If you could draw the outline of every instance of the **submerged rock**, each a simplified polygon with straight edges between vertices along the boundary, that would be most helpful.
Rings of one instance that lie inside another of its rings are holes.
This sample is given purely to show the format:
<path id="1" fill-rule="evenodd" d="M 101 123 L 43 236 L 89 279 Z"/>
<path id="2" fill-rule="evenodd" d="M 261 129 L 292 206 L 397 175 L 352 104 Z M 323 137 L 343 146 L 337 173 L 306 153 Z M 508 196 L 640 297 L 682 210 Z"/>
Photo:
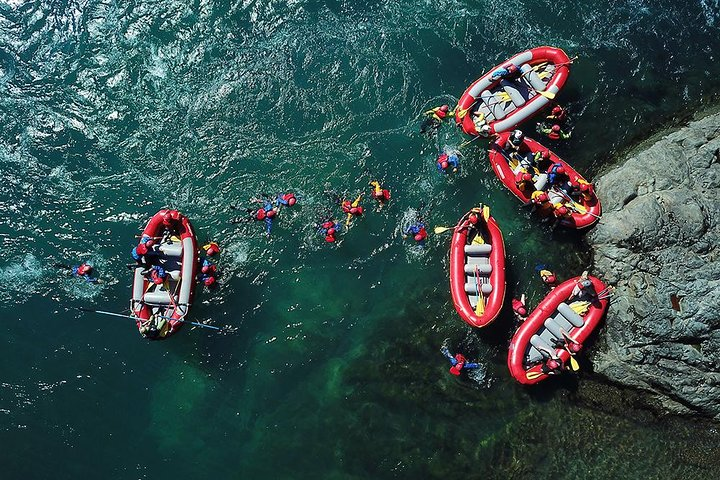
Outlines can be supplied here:
<path id="1" fill-rule="evenodd" d="M 597 180 L 597 190 L 603 204 L 603 217 L 587 238 L 594 250 L 595 272 L 603 272 L 605 280 L 617 286 L 615 298 L 608 314 L 602 342 L 594 358 L 595 370 L 616 383 L 641 389 L 650 393 L 653 401 L 667 411 L 680 414 L 698 414 L 720 420 L 720 265 L 718 261 L 720 229 L 720 113 L 706 117 L 662 138 Z"/>

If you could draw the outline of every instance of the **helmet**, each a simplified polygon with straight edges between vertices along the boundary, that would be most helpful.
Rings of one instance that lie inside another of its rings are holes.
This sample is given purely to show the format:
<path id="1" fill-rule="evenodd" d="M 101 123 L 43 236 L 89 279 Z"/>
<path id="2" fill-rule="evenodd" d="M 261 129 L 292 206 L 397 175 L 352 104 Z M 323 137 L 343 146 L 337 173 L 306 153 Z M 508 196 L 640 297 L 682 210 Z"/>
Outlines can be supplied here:
<path id="1" fill-rule="evenodd" d="M 582 192 L 586 192 L 590 190 L 590 185 L 587 183 L 580 183 L 579 186 L 580 191 Z"/>
<path id="2" fill-rule="evenodd" d="M 546 160 L 550 159 L 550 154 L 549 150 L 545 150 L 547 151 L 542 152 L 542 159 Z"/>
<path id="3" fill-rule="evenodd" d="M 469 215 L 468 220 L 470 223 L 474 225 L 477 224 L 479 219 L 478 218 L 477 214 L 473 213 Z"/>
<path id="4" fill-rule="evenodd" d="M 266 216 L 269 218 L 273 218 L 276 214 L 275 210 L 273 209 L 270 210 L 266 212 Z"/>
<path id="5" fill-rule="evenodd" d="M 543 192 L 544 193 L 540 193 L 536 198 L 536 201 L 541 203 L 549 200 L 549 199 L 547 194 Z"/>
<path id="6" fill-rule="evenodd" d="M 440 107 L 440 109 L 441 111 L 446 112 L 449 110 L 449 106 L 446 104 L 445 104 Z"/>
<path id="7" fill-rule="evenodd" d="M 335 242 L 335 237 L 331 235 L 327 235 L 325 238 L 325 241 L 329 243 L 331 243 Z"/>
<path id="8" fill-rule="evenodd" d="M 296 197 L 294 196 L 293 196 L 288 199 L 288 205 L 291 206 L 295 205 L 297 201 Z"/>
<path id="9" fill-rule="evenodd" d="M 556 124 L 551 127 L 551 131 L 555 133 L 559 133 L 560 131 L 561 130 L 559 125 Z"/>
<path id="10" fill-rule="evenodd" d="M 266 214 L 265 210 L 261 208 L 257 210 L 255 217 L 258 220 L 264 220 L 266 216 Z"/>
<path id="11" fill-rule="evenodd" d="M 525 316 L 527 313 L 527 311 L 525 307 L 519 307 L 516 311 L 516 313 L 522 316 Z"/>
<path id="12" fill-rule="evenodd" d="M 329 236 L 333 236 L 336 232 L 335 228 L 331 228 L 333 227 L 327 229 L 327 235 Z"/>
<path id="13" fill-rule="evenodd" d="M 587 288 L 592 286 L 592 282 L 588 279 L 583 279 L 579 284 L 579 286 L 583 289 Z"/>
<path id="14" fill-rule="evenodd" d="M 459 353 L 454 356 L 455 360 L 459 363 L 464 363 L 466 362 L 466 358 L 460 353 Z"/>
<path id="15" fill-rule="evenodd" d="M 480 132 L 481 134 L 486 136 L 490 134 L 491 132 L 491 127 L 488 125 L 486 124 L 481 127 Z"/>
<path id="16" fill-rule="evenodd" d="M 357 215 L 358 213 L 358 207 L 351 207 L 349 213 L 354 214 L 352 215 Z"/>
<path id="17" fill-rule="evenodd" d="M 140 243 L 136 248 L 137 253 L 141 255 L 143 255 L 147 254 L 148 250 L 146 244 Z"/>
<path id="18" fill-rule="evenodd" d="M 560 174 L 561 175 L 565 173 L 565 168 L 560 164 L 558 164 L 554 171 L 556 174 Z"/>
<path id="19" fill-rule="evenodd" d="M 520 145 L 524 139 L 524 135 L 521 130 L 514 130 L 511 134 L 510 139 L 513 145 Z"/>
<path id="20" fill-rule="evenodd" d="M 562 205 L 556 209 L 556 212 L 561 216 L 567 215 L 568 211 L 569 211 L 567 207 L 563 205 Z"/>
<path id="21" fill-rule="evenodd" d="M 448 168 L 449 164 L 447 161 L 442 161 L 441 163 L 441 167 L 444 169 Z"/>
<path id="22" fill-rule="evenodd" d="M 556 360 L 552 358 L 548 360 L 546 364 L 550 369 L 556 369 L 560 367 L 560 363 Z"/>
<path id="23" fill-rule="evenodd" d="M 154 245 L 154 241 L 152 239 L 148 239 L 145 243 L 145 246 L 148 247 L 148 248 L 153 246 Z"/>
<path id="24" fill-rule="evenodd" d="M 414 238 L 415 241 L 418 242 L 422 241 L 425 237 L 420 233 L 419 233 L 415 235 Z"/>
<path id="25" fill-rule="evenodd" d="M 505 67 L 507 71 L 511 74 L 512 74 L 518 71 L 518 67 L 515 64 L 511 63 Z"/>
<path id="26" fill-rule="evenodd" d="M 203 281 L 204 285 L 206 286 L 210 286 L 214 285 L 216 281 L 215 277 L 211 276 L 207 276 Z"/>
<path id="27" fill-rule="evenodd" d="M 556 278 L 554 274 L 551 274 L 544 277 L 543 276 L 543 281 L 547 284 L 553 284 L 556 282 Z"/>
<path id="28" fill-rule="evenodd" d="M 532 180 L 532 175 L 529 173 L 524 173 L 522 176 L 522 180 L 524 181 L 528 181 Z"/>
<path id="29" fill-rule="evenodd" d="M 559 106 L 554 106 L 552 110 L 552 115 L 558 115 L 562 113 L 563 111 L 561 107 Z"/>
<path id="30" fill-rule="evenodd" d="M 210 270 L 210 266 L 208 265 L 204 265 L 203 267 L 202 265 L 201 272 L 204 273 L 208 273 Z"/>
<path id="31" fill-rule="evenodd" d="M 169 212 L 165 212 L 162 217 L 162 223 L 166 226 L 170 225 L 172 220 L 171 214 Z"/>
<path id="32" fill-rule="evenodd" d="M 582 345 L 578 343 L 572 342 L 570 344 L 569 342 L 568 348 L 571 352 L 575 353 L 579 352 L 582 348 Z"/>

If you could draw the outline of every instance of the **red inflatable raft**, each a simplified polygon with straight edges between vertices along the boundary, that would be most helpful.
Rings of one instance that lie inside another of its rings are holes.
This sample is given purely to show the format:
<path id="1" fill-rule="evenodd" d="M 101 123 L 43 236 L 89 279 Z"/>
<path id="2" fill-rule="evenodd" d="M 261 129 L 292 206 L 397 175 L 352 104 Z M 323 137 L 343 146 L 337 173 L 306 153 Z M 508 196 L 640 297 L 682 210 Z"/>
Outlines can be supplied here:
<path id="1" fill-rule="evenodd" d="M 602 211 L 600 202 L 591 184 L 586 180 L 570 165 L 535 140 L 525 137 L 515 154 L 509 149 L 505 149 L 510 133 L 506 132 L 499 135 L 495 142 L 490 145 L 489 160 L 498 178 L 514 195 L 526 204 L 533 198 L 533 192 L 545 191 L 547 199 L 540 195 L 537 210 L 541 216 L 552 216 L 558 206 L 566 206 L 567 213 L 559 217 L 561 225 L 571 228 L 580 229 L 588 227 L 595 223 L 601 215 Z M 557 186 L 549 186 L 547 170 L 556 163 L 563 166 L 565 181 L 570 183 L 565 187 L 571 190 L 570 194 Z M 531 174 L 531 180 L 523 183 L 526 187 L 522 190 L 516 181 L 518 174 L 522 175 L 523 171 Z M 543 159 L 542 154 L 547 152 L 549 158 Z M 537 157 L 537 161 L 531 160 Z"/>
<path id="2" fill-rule="evenodd" d="M 570 353 L 565 347 L 573 343 L 577 346 L 578 350 L 589 336 L 599 325 L 608 306 L 608 299 L 602 296 L 607 287 L 597 278 L 590 276 L 586 278 L 592 283 L 591 287 L 584 288 L 581 293 L 573 296 L 573 291 L 582 278 L 578 277 L 568 280 L 552 290 L 514 334 L 509 347 L 508 366 L 513 377 L 522 384 L 534 384 L 543 380 L 556 373 L 562 372 L 563 366 L 568 364 Z M 547 366 L 551 357 L 559 357 L 558 368 L 549 370 Z"/>
<path id="3" fill-rule="evenodd" d="M 454 229 L 450 253 L 450 284 L 453 303 L 458 314 L 472 327 L 483 327 L 491 323 L 497 316 L 502 306 L 505 294 L 505 254 L 503 236 L 493 217 L 491 217 L 487 206 L 481 206 L 473 209 L 462 217 Z"/>
<path id="4" fill-rule="evenodd" d="M 565 84 L 569 74 L 569 65 L 571 61 L 563 50 L 553 47 L 543 46 L 522 52 L 495 67 L 471 84 L 461 97 L 455 110 L 456 122 L 466 134 L 487 136 L 491 134 L 510 130 L 545 108 Z M 502 78 L 493 74 L 502 69 L 511 70 Z"/>
<path id="5" fill-rule="evenodd" d="M 148 238 L 154 240 L 144 256 L 147 268 L 139 266 L 134 269 L 134 275 L 131 304 L 131 314 L 137 318 L 136 323 L 141 335 L 153 339 L 167 338 L 180 328 L 193 300 L 199 255 L 197 240 L 188 218 L 176 210 L 162 209 L 152 217 L 142 233 L 141 244 Z M 164 279 L 158 277 L 153 271 L 153 266 L 161 267 L 166 275 Z"/>

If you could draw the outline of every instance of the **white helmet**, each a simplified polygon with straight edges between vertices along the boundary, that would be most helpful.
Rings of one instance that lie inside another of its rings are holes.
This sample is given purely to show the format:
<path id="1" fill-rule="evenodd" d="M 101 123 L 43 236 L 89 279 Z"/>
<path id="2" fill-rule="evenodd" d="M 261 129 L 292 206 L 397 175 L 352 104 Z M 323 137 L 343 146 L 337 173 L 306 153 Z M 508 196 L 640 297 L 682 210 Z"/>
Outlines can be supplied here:
<path id="1" fill-rule="evenodd" d="M 524 139 L 524 135 L 522 131 L 518 129 L 516 129 L 511 133 L 510 138 L 511 142 L 515 145 L 520 145 Z"/>

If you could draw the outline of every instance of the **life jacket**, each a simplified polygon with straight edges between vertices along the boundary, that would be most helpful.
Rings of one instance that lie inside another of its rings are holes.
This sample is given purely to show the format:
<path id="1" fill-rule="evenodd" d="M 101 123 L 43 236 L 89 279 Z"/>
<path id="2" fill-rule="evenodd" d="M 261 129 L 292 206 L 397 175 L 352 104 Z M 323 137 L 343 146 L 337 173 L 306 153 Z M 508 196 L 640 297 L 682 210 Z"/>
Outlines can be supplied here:
<path id="1" fill-rule="evenodd" d="M 425 228 L 421 227 L 417 233 L 415 234 L 414 239 L 416 242 L 420 242 L 424 241 L 427 237 L 428 236 Z"/>
<path id="2" fill-rule="evenodd" d="M 446 118 L 447 114 L 447 112 L 443 112 L 445 111 L 441 110 L 441 107 L 436 107 L 433 111 L 434 115 L 438 117 L 438 119 L 442 120 L 442 119 Z"/>
<path id="3" fill-rule="evenodd" d="M 451 367 L 450 369 L 450 373 L 457 376 L 461 374 L 460 373 L 465 364 L 466 360 L 466 359 L 463 355 L 459 353 L 455 355 L 456 364 Z"/>
<path id="4" fill-rule="evenodd" d="M 350 201 L 347 200 L 342 202 L 341 207 L 344 213 L 348 214 L 352 212 L 351 211 L 352 205 Z"/>
<path id="5" fill-rule="evenodd" d="M 79 266 L 77 270 L 77 274 L 80 276 L 90 275 L 92 271 L 92 267 L 91 266 L 84 263 Z"/>
<path id="6" fill-rule="evenodd" d="M 326 230 L 333 227 L 334 223 L 331 221 L 325 221 L 321 226 L 322 228 Z"/>
<path id="7" fill-rule="evenodd" d="M 271 208 L 272 209 L 266 210 L 266 216 L 267 218 L 271 218 L 275 217 L 276 213 L 276 211 L 275 210 Z"/>
<path id="8" fill-rule="evenodd" d="M 335 242 L 335 237 L 332 235 L 328 235 L 325 237 L 325 241 L 329 243 Z"/>
<path id="9" fill-rule="evenodd" d="M 258 209 L 255 215 L 255 219 L 259 221 L 261 221 L 265 219 L 266 215 L 266 213 L 264 209 L 260 208 L 261 209 Z"/>
<path id="10" fill-rule="evenodd" d="M 150 277 L 154 284 L 159 285 L 163 283 L 167 275 L 166 271 L 162 267 L 154 266 L 150 273 Z"/>
<path id="11" fill-rule="evenodd" d="M 210 275 L 205 275 L 202 281 L 204 285 L 209 287 L 215 284 L 216 281 L 215 277 Z"/>
<path id="12" fill-rule="evenodd" d="M 559 140 L 561 137 L 559 133 L 554 131 L 550 130 L 550 132 L 546 134 L 549 139 L 554 140 Z"/>
<path id="13" fill-rule="evenodd" d="M 514 312 L 518 313 L 519 309 L 521 308 L 525 309 L 526 308 L 524 304 L 518 299 L 513 298 L 512 301 L 512 308 Z"/>
<path id="14" fill-rule="evenodd" d="M 282 199 L 286 202 L 288 206 L 293 206 L 297 201 L 297 199 L 294 193 L 287 193 L 282 196 Z"/>
<path id="15" fill-rule="evenodd" d="M 218 244 L 214 242 L 211 242 L 203 246 L 203 248 L 208 256 L 212 256 L 218 253 L 220 253 L 220 248 Z"/>

